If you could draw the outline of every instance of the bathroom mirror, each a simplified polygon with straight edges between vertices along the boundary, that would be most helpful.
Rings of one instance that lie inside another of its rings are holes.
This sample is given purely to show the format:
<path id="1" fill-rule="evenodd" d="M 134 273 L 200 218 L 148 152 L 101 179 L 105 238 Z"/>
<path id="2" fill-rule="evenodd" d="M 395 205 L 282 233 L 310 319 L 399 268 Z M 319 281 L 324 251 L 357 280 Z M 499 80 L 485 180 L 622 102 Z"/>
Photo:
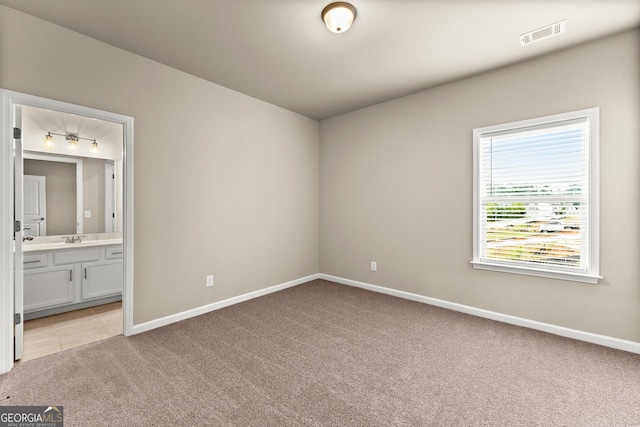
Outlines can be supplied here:
<path id="1" fill-rule="evenodd" d="M 32 236 L 53 236 L 57 235 L 110 233 L 122 231 L 121 204 L 118 199 L 120 194 L 121 177 L 120 163 L 113 160 L 78 157 L 57 156 L 31 152 L 24 152 L 25 226 L 30 228 L 25 232 Z"/>
<path id="2" fill-rule="evenodd" d="M 23 138 L 23 166 L 24 218 L 25 234 L 34 237 L 38 236 L 79 235 L 122 232 L 122 174 L 123 128 L 121 124 L 57 111 L 25 106 L 22 110 Z M 76 144 L 73 148 L 69 140 L 72 135 L 75 139 Z"/>

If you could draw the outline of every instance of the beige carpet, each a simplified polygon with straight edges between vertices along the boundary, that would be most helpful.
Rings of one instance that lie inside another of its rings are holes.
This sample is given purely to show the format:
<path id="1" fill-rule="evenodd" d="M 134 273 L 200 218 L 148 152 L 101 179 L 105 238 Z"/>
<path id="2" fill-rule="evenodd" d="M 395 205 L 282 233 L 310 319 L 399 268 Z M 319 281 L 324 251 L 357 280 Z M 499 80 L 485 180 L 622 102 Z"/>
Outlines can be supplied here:
<path id="1" fill-rule="evenodd" d="M 129 338 L 116 337 L 16 365 L 13 371 L 0 377 L 0 405 L 64 405 L 65 426 L 501 426 L 640 426 L 640 356 L 585 343 L 319 280 Z"/>

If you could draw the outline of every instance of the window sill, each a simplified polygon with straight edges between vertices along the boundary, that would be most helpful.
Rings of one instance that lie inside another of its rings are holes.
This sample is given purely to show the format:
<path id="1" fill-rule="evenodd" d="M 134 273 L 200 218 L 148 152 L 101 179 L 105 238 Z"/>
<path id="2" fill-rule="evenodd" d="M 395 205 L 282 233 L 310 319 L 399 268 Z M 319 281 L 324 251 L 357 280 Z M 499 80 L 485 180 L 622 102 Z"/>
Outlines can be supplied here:
<path id="1" fill-rule="evenodd" d="M 565 272 L 526 267 L 498 264 L 482 261 L 472 261 L 471 263 L 474 268 L 478 269 L 510 273 L 542 277 L 563 280 L 582 282 L 596 285 L 602 276 L 597 275 Z"/>

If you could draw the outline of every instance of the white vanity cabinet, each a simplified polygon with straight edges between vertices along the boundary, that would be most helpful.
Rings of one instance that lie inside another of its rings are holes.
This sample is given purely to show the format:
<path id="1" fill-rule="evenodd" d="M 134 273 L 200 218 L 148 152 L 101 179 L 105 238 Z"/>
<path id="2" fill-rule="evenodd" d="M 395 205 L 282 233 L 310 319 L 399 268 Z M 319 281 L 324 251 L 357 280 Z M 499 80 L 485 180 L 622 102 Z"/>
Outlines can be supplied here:
<path id="1" fill-rule="evenodd" d="M 61 249 L 32 251 L 24 253 L 24 307 L 25 319 L 29 319 L 97 305 L 121 299 L 123 283 L 122 245 L 108 245 L 110 246 L 74 247 Z"/>

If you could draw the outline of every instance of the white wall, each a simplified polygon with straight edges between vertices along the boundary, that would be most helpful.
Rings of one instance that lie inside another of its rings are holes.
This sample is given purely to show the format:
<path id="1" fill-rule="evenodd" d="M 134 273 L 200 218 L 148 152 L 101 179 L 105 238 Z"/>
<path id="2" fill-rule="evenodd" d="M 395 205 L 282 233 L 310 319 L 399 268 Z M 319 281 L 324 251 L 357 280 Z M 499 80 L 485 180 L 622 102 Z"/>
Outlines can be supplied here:
<path id="1" fill-rule="evenodd" d="M 510 315 L 636 342 L 640 341 L 640 188 L 640 119 L 640 32 L 636 30 L 446 85 L 321 122 L 321 273 L 386 287 Z M 601 110 L 601 273 L 605 278 L 596 285 L 477 270 L 472 269 L 472 132 L 473 128 L 598 106 Z M 370 261 L 378 261 L 378 272 L 370 272 Z"/>
<path id="2" fill-rule="evenodd" d="M 228 298 L 318 273 L 319 126 L 318 122 L 94 40 L 0 5 L 0 87 L 131 116 L 135 119 L 135 234 L 134 325 Z M 214 273 L 216 286 L 205 288 L 205 277 Z"/>

